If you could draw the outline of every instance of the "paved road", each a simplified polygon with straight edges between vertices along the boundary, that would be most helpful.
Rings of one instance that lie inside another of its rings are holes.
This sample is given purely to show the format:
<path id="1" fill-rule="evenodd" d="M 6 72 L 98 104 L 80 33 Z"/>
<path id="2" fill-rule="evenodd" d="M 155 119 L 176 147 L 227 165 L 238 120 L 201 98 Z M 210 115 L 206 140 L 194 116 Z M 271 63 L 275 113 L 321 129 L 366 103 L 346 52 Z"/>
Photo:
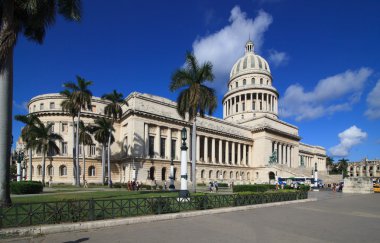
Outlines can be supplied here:
<path id="1" fill-rule="evenodd" d="M 117 242 L 149 243 L 162 242 L 168 243 L 173 242 L 190 243 L 235 242 L 295 242 L 299 243 L 306 242 L 310 243 L 315 242 L 380 242 L 380 194 L 360 195 L 351 195 L 328 192 L 312 192 L 310 197 L 318 197 L 318 201 L 305 203 L 235 212 L 156 222 L 124 226 L 81 232 L 62 233 L 18 240 L 17 242 Z"/>

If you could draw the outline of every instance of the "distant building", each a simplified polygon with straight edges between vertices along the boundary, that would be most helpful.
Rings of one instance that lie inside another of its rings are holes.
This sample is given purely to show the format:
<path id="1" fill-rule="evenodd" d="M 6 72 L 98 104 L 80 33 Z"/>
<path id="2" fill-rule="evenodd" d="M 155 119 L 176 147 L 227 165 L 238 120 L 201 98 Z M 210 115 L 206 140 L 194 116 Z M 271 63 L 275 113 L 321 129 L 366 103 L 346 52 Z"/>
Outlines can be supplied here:
<path id="1" fill-rule="evenodd" d="M 197 166 L 197 183 L 218 180 L 237 184 L 258 183 L 273 183 L 276 177 L 304 176 L 306 171 L 308 178 L 316 163 L 319 171 L 326 172 L 326 150 L 322 147 L 301 143 L 297 127 L 278 119 L 278 92 L 274 86 L 269 66 L 265 59 L 254 53 L 254 44 L 249 40 L 245 47 L 245 55 L 238 60 L 232 68 L 227 86 L 228 90 L 223 99 L 223 119 L 213 117 L 197 118 L 196 156 Z M 188 171 L 191 171 L 191 123 L 183 119 L 177 114 L 175 102 L 159 96 L 134 92 L 127 97 L 128 106 L 123 105 L 123 117 L 114 124 L 116 141 L 112 146 L 111 170 L 113 182 L 125 182 L 135 178 L 144 183 L 159 182 L 168 180 L 170 168 L 170 160 L 174 159 L 175 173 L 175 180 L 179 182 L 180 168 L 180 131 L 185 126 L 188 133 Z M 61 153 L 49 156 L 46 161 L 46 178 L 53 177 L 53 182 L 68 183 L 73 181 L 72 149 L 73 145 L 73 120 L 68 114 L 62 111 L 60 104 L 65 98 L 58 94 L 44 94 L 31 99 L 28 104 L 29 113 L 38 115 L 43 122 L 54 123 L 53 130 L 65 138 L 59 145 Z M 85 152 L 86 160 L 86 168 L 82 168 L 89 183 L 101 183 L 101 147 L 94 139 L 94 144 L 78 150 L 81 158 Z M 81 119 L 87 124 L 92 124 L 95 118 L 104 116 L 104 108 L 107 102 L 93 96 L 91 109 L 83 111 Z M 41 155 L 33 152 L 33 180 L 41 180 Z M 83 167 L 82 158 L 79 163 Z"/>
<path id="2" fill-rule="evenodd" d="M 380 177 L 380 159 L 376 159 L 370 160 L 366 158 L 361 161 L 355 162 L 350 162 L 349 161 L 347 170 L 350 177 Z"/>

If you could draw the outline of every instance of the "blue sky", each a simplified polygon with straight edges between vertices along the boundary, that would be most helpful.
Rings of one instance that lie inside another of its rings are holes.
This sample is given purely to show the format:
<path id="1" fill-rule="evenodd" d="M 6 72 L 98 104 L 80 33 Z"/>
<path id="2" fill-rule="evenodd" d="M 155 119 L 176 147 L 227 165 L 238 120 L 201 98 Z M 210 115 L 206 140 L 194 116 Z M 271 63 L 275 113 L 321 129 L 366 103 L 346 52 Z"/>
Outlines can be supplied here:
<path id="1" fill-rule="evenodd" d="M 159 95 L 175 100 L 177 94 L 170 93 L 168 87 L 172 72 L 183 65 L 186 50 L 193 51 L 201 61 L 209 60 L 213 63 L 216 79 L 213 85 L 217 90 L 220 102 L 225 91 L 230 69 L 237 58 L 243 55 L 245 43 L 250 35 L 255 44 L 255 52 L 269 61 L 275 86 L 280 93 L 281 119 L 298 126 L 304 143 L 324 146 L 337 160 L 343 156 L 353 161 L 368 158 L 380 158 L 380 82 L 379 41 L 380 33 L 380 2 L 368 0 L 358 1 L 300 1 L 296 0 L 204 1 L 112 1 L 84 0 L 83 5 L 83 19 L 79 24 L 67 22 L 60 18 L 48 32 L 43 45 L 33 43 L 20 36 L 15 49 L 14 68 L 14 114 L 26 114 L 25 103 L 36 95 L 61 91 L 63 82 L 75 80 L 77 74 L 95 82 L 92 91 L 96 97 L 116 89 L 126 95 L 134 91 Z M 13 134 L 18 137 L 21 127 L 20 123 L 14 121 Z M 222 117 L 222 105 L 220 104 L 214 116 Z"/>

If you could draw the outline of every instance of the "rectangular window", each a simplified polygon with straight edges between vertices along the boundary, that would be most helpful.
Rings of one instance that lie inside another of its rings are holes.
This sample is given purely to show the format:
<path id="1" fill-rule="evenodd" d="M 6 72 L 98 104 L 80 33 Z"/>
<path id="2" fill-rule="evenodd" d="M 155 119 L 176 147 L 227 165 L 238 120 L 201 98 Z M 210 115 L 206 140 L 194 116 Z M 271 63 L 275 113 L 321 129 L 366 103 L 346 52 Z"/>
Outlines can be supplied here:
<path id="1" fill-rule="evenodd" d="M 50 130 L 53 134 L 54 132 L 54 128 L 55 124 L 52 122 L 50 122 L 49 125 L 51 124 L 52 125 Z"/>
<path id="2" fill-rule="evenodd" d="M 236 112 L 238 112 L 238 104 L 236 104 Z"/>
<path id="3" fill-rule="evenodd" d="M 252 110 L 255 110 L 255 101 L 253 101 L 252 104 Z"/>
<path id="4" fill-rule="evenodd" d="M 154 156 L 154 136 L 149 136 L 149 155 L 152 159 Z"/>
<path id="5" fill-rule="evenodd" d="M 40 110 L 44 110 L 44 104 L 42 103 L 40 103 Z"/>
<path id="6" fill-rule="evenodd" d="M 90 147 L 90 156 L 95 156 L 96 152 L 96 145 L 95 144 L 91 144 Z"/>
<path id="7" fill-rule="evenodd" d="M 61 147 L 61 154 L 66 155 L 67 155 L 67 142 L 62 142 Z"/>
<path id="8" fill-rule="evenodd" d="M 166 143 L 166 139 L 164 138 L 160 138 L 160 156 L 161 158 L 165 158 L 165 156 L 166 154 L 165 155 L 166 145 L 165 147 Z"/>
<path id="9" fill-rule="evenodd" d="M 55 109 L 55 103 L 54 102 L 50 102 L 50 106 L 49 104 L 50 109 Z"/>
<path id="10" fill-rule="evenodd" d="M 176 140 L 172 139 L 171 146 L 171 154 L 172 158 L 175 158 L 176 156 Z"/>
<path id="11" fill-rule="evenodd" d="M 62 127 L 61 128 L 62 132 L 67 132 L 68 130 L 68 124 L 66 123 L 62 123 Z"/>
<path id="12" fill-rule="evenodd" d="M 242 111 L 245 111 L 245 102 L 243 102 L 242 105 Z"/>

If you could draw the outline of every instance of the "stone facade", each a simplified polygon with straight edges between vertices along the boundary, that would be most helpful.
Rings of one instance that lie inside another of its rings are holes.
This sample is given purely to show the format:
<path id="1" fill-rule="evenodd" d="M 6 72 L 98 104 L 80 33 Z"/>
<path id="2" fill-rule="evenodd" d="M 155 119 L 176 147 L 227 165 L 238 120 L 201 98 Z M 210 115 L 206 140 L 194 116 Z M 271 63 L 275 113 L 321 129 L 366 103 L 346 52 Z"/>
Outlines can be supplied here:
<path id="1" fill-rule="evenodd" d="M 196 150 L 197 172 L 197 182 L 207 182 L 211 180 L 238 183 L 269 183 L 269 175 L 286 177 L 297 176 L 297 168 L 313 168 L 316 162 L 319 171 L 326 171 L 326 152 L 324 148 L 301 143 L 297 127 L 278 119 L 278 91 L 272 86 L 273 82 L 268 63 L 264 59 L 253 52 L 253 43 L 249 41 L 246 45 L 246 53 L 233 67 L 228 85 L 229 89 L 223 100 L 223 119 L 209 116 L 197 118 Z M 176 181 L 179 181 L 181 129 L 186 128 L 190 140 L 192 124 L 178 115 L 175 102 L 158 96 L 133 92 L 126 99 L 128 106 L 124 105 L 122 118 L 114 124 L 115 130 L 115 142 L 112 146 L 111 169 L 113 182 L 126 182 L 134 178 L 144 183 L 168 181 L 171 158 L 174 162 Z M 61 153 L 47 158 L 47 179 L 51 176 L 54 182 L 71 183 L 73 179 L 72 163 L 73 131 L 73 118 L 61 110 L 60 104 L 65 98 L 58 94 L 46 94 L 32 98 L 28 105 L 29 113 L 37 114 L 43 122 L 54 122 L 54 131 L 63 136 L 64 141 L 60 143 Z M 86 165 L 84 169 L 88 182 L 101 183 L 101 146 L 94 141 L 94 145 L 85 147 Z M 104 116 L 104 108 L 108 103 L 94 96 L 91 110 L 83 111 L 81 119 L 87 124 L 92 124 L 95 118 Z M 33 179 L 41 179 L 41 156 L 33 153 Z M 187 140 L 189 146 L 188 155 L 188 171 L 191 171 L 191 142 Z M 80 157 L 83 157 L 83 149 L 80 149 Z M 271 156 L 273 163 L 269 163 Z"/>
<path id="2" fill-rule="evenodd" d="M 348 175 L 351 177 L 380 177 L 380 160 L 376 159 L 372 160 L 364 159 L 364 160 L 356 162 L 349 162 L 347 172 L 348 170 Z"/>

